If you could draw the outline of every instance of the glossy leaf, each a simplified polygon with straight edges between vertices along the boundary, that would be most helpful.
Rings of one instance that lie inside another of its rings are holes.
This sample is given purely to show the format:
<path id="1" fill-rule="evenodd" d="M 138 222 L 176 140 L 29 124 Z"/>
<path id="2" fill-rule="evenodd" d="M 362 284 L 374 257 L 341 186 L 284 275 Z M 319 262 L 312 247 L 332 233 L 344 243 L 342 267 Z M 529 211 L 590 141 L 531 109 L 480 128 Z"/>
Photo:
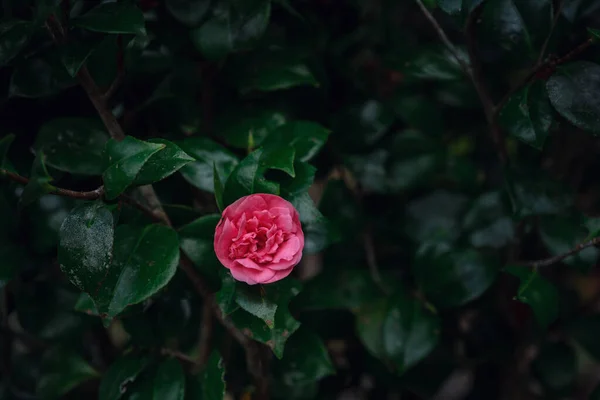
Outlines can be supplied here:
<path id="1" fill-rule="evenodd" d="M 150 139 L 148 143 L 163 145 L 163 149 L 155 153 L 146 161 L 141 169 L 138 173 L 133 184 L 136 185 L 142 185 L 151 184 L 164 179 L 195 160 L 174 143 L 163 139 Z"/>
<path id="2" fill-rule="evenodd" d="M 93 368 L 79 355 L 71 350 L 64 348 L 53 348 L 45 354 L 41 364 L 42 375 L 40 380 L 37 383 L 37 395 L 42 398 L 47 399 L 57 399 L 61 398 L 74 388 L 86 381 L 99 377 L 99 373 Z"/>
<path id="3" fill-rule="evenodd" d="M 196 26 L 201 22 L 209 10 L 211 2 L 210 0 L 166 0 L 165 4 L 170 13 L 181 23 L 191 27 Z"/>
<path id="4" fill-rule="evenodd" d="M 105 145 L 109 138 L 103 125 L 95 119 L 77 118 L 59 118 L 50 121 L 41 127 L 33 147 L 36 152 L 41 151 L 45 154 L 46 164 L 61 171 L 83 175 L 101 175 L 103 171 L 103 152 Z"/>
<path id="5" fill-rule="evenodd" d="M 437 345 L 439 338 L 440 321 L 417 300 L 410 298 L 400 291 L 387 299 L 379 299 L 362 307 L 357 311 L 356 326 L 358 334 L 366 348 L 374 355 L 386 363 L 391 364 L 398 373 L 402 373 L 426 357 Z"/>
<path id="6" fill-rule="evenodd" d="M 521 266 L 508 266 L 506 271 L 520 279 L 520 283 L 516 298 L 517 300 L 530 306 L 537 321 L 545 329 L 558 317 L 559 307 L 558 293 L 556 287 L 544 278 L 537 272 Z"/>
<path id="7" fill-rule="evenodd" d="M 316 155 L 326 142 L 330 131 L 318 124 L 307 121 L 292 121 L 281 126 L 270 133 L 265 140 L 266 145 L 274 148 L 278 147 L 281 149 L 291 145 L 295 150 L 295 159 L 302 161 L 308 161 Z"/>
<path id="8" fill-rule="evenodd" d="M 9 20 L 0 24 L 0 66 L 3 66 L 10 62 L 14 58 L 15 58 L 28 42 L 33 30 L 32 24 L 26 21 L 14 20 Z"/>
<path id="9" fill-rule="evenodd" d="M 595 134 L 600 134 L 600 101 L 594 94 L 600 87 L 600 66 L 591 62 L 579 61 L 559 67 L 556 72 L 548 81 L 546 85 L 550 101 L 559 114 L 577 127 Z"/>
<path id="10" fill-rule="evenodd" d="M 159 365 L 153 380 L 153 395 L 152 399 L 161 400 L 184 400 L 185 390 L 185 375 L 182 367 L 179 361 L 175 359 L 170 359 L 165 361 L 164 361 Z"/>
<path id="11" fill-rule="evenodd" d="M 480 296 L 494 283 L 499 270 L 499 266 L 496 260 L 471 249 L 455 251 L 451 251 L 447 244 L 432 244 L 424 243 L 418 251 L 416 260 L 413 265 L 413 272 L 417 282 L 429 300 L 439 307 L 453 307 L 460 306 Z"/>
<path id="12" fill-rule="evenodd" d="M 225 382 L 224 378 L 225 374 L 225 368 L 222 357 L 220 355 L 217 351 L 213 351 L 210 356 L 201 377 L 202 399 L 207 400 L 222 400 L 225 396 Z"/>
<path id="13" fill-rule="evenodd" d="M 117 400 L 123 398 L 128 391 L 129 385 L 135 381 L 142 372 L 148 365 L 149 359 L 144 357 L 138 357 L 129 355 L 120 359 L 113 363 L 103 376 L 100 386 L 99 393 L 99 400 Z"/>
<path id="14" fill-rule="evenodd" d="M 216 128 L 220 135 L 226 140 L 228 144 L 234 147 L 247 150 L 261 145 L 266 137 L 272 132 L 287 122 L 286 114 L 275 110 L 266 110 L 241 112 L 236 110 L 227 113 L 219 117 L 216 122 Z"/>
<path id="15" fill-rule="evenodd" d="M 548 100 L 545 88 L 542 83 L 538 82 L 524 88 L 512 96 L 502 110 L 500 117 L 500 122 L 507 132 L 533 147 L 541 150 L 548 136 L 549 130 L 553 120 L 551 106 Z"/>
<path id="16" fill-rule="evenodd" d="M 163 150 L 166 146 L 165 144 L 144 142 L 129 136 L 119 142 L 111 138 L 107 143 L 105 150 L 106 164 L 108 167 L 103 174 L 103 179 L 105 188 L 106 196 L 109 200 L 115 198 L 132 185 L 143 167 L 153 155 L 159 151 Z"/>
<path id="17" fill-rule="evenodd" d="M 318 87 L 319 83 L 306 63 L 300 62 L 293 59 L 274 56 L 267 56 L 256 62 L 256 66 L 248 68 L 248 71 L 241 76 L 239 82 L 239 89 L 244 93 L 254 90 L 261 91 L 271 91 L 282 90 L 300 86 L 309 86 Z"/>
<path id="18" fill-rule="evenodd" d="M 81 205 L 72 210 L 63 223 L 60 230 L 60 239 L 58 251 L 58 261 L 62 270 L 73 284 L 81 290 L 90 294 L 94 299 L 97 295 L 97 291 L 111 269 L 113 254 L 114 220 L 111 212 L 102 202 L 90 202 Z"/>
<path id="19" fill-rule="evenodd" d="M 180 246 L 183 251 L 203 274 L 209 277 L 216 282 L 218 279 L 218 271 L 223 268 L 217 258 L 214 252 L 214 237 L 216 227 L 220 219 L 220 215 L 214 214 L 201 217 L 186 225 L 180 228 L 178 232 Z"/>
<path id="20" fill-rule="evenodd" d="M 198 188 L 210 192 L 214 192 L 214 188 L 215 170 L 218 171 L 221 181 L 225 182 L 239 161 L 235 155 L 220 145 L 207 138 L 197 137 L 186 139 L 177 143 L 184 151 L 196 160 L 180 168 L 180 173 L 189 183 Z"/>
<path id="21" fill-rule="evenodd" d="M 80 69 L 97 49 L 101 49 L 112 41 L 114 37 L 108 36 L 101 38 L 94 37 L 84 40 L 70 41 L 61 47 L 61 59 L 63 64 L 70 76 L 76 76 Z"/>
<path id="22" fill-rule="evenodd" d="M 125 2 L 114 2 L 112 3 L 101 3 L 84 15 L 71 19 L 70 23 L 76 26 L 88 29 L 92 31 L 116 34 L 118 33 L 125 34 L 145 34 L 145 26 L 144 17 L 141 11 L 136 6 L 131 3 Z"/>

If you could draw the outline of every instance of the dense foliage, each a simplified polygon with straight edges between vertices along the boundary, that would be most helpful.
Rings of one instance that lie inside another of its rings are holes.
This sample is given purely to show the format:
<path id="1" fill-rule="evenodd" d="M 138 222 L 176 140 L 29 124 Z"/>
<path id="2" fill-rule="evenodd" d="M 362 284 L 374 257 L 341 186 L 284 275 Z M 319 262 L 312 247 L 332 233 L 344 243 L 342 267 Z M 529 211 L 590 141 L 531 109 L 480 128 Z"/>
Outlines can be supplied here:
<path id="1" fill-rule="evenodd" d="M 2 0 L 0 42 L 0 399 L 222 399 L 226 396 L 243 399 L 600 399 L 597 387 L 600 356 L 600 276 L 597 271 L 600 237 L 598 167 L 600 123 L 600 0 L 95 0 Z M 253 286 L 235 280 L 217 259 L 212 245 L 223 208 L 252 193 L 278 194 L 297 208 L 305 237 L 303 259 L 290 276 L 274 283 Z"/>

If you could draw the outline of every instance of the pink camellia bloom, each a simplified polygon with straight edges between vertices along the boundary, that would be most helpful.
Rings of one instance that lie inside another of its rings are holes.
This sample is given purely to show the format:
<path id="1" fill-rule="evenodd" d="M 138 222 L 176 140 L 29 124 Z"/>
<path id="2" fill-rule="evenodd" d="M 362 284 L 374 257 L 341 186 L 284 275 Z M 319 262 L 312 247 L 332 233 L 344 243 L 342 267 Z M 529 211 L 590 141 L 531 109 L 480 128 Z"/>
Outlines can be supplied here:
<path id="1" fill-rule="evenodd" d="M 269 194 L 253 194 L 239 199 L 225 209 L 215 231 L 214 246 L 217 257 L 224 266 L 229 269 L 235 279 L 251 285 L 273 283 L 288 276 L 301 259 L 304 245 L 304 236 L 301 226 L 298 213 L 291 203 L 278 196 Z"/>

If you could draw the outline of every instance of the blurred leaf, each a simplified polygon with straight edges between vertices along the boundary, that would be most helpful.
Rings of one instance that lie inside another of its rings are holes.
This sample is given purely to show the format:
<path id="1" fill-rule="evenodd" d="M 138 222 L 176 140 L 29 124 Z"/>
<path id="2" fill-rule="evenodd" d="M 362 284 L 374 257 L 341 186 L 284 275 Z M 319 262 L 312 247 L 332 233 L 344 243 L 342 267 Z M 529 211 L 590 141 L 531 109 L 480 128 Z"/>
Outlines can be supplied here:
<path id="1" fill-rule="evenodd" d="M 394 121 L 394 115 L 390 109 L 385 105 L 378 101 L 370 99 L 363 103 L 355 105 L 344 110 L 334 117 L 332 140 L 334 140 L 337 146 L 343 149 L 347 147 L 354 150 L 364 151 L 365 145 L 373 145 L 386 133 Z M 343 143 L 337 143 L 338 139 Z"/>
<path id="2" fill-rule="evenodd" d="M 565 0 L 565 4 L 562 10 L 562 13 L 569 22 L 573 23 L 580 19 L 588 16 L 592 13 L 598 10 L 600 3 L 593 0 Z"/>
<path id="3" fill-rule="evenodd" d="M 220 145 L 207 138 L 195 137 L 178 142 L 178 144 L 182 149 L 196 160 L 182 167 L 179 171 L 187 181 L 194 186 L 208 192 L 214 192 L 214 188 L 215 170 L 218 171 L 221 181 L 225 182 L 239 161 L 235 155 Z"/>
<path id="4" fill-rule="evenodd" d="M 92 298 L 86 293 L 81 293 L 74 307 L 75 311 L 83 312 L 89 315 L 99 316 L 99 313 L 96 306 Z"/>
<path id="5" fill-rule="evenodd" d="M 37 387 L 36 391 L 37 395 L 44 399 L 57 399 L 61 398 L 74 388 L 88 380 L 99 377 L 98 372 L 93 369 L 83 358 L 71 350 L 64 348 L 53 348 L 44 355 L 41 366 L 42 373 L 40 379 L 37 383 Z"/>
<path id="6" fill-rule="evenodd" d="M 473 247 L 481 247 L 502 248 L 511 242 L 514 237 L 514 223 L 510 217 L 508 211 L 503 203 L 500 192 L 489 192 L 483 194 L 472 202 L 465 215 L 463 221 L 464 230 L 469 232 L 469 241 Z"/>
<path id="7" fill-rule="evenodd" d="M 285 356 L 279 361 L 275 363 L 274 370 L 274 374 L 279 377 L 288 386 L 302 385 L 311 382 L 317 381 L 326 376 L 334 374 L 335 370 L 326 348 L 319 336 L 307 329 L 301 326 L 292 336 L 287 342 Z"/>
<path id="8" fill-rule="evenodd" d="M 600 360 L 600 345 L 597 340 L 598 334 L 600 334 L 600 315 L 596 315 L 580 316 L 569 326 L 569 332 L 575 341 L 591 356 L 596 360 Z"/>
<path id="9" fill-rule="evenodd" d="M 437 0 L 438 6 L 445 12 L 451 15 L 456 15 L 461 13 L 464 11 L 468 11 L 468 12 L 472 11 L 475 6 L 481 3 L 484 0 Z"/>
<path id="10" fill-rule="evenodd" d="M 20 200 L 20 206 L 25 207 L 38 200 L 42 196 L 51 192 L 55 189 L 50 183 L 53 179 L 49 174 L 45 165 L 45 154 L 42 152 L 38 152 L 32 166 L 31 173 L 29 179 L 29 181 L 22 192 Z"/>
<path id="11" fill-rule="evenodd" d="M 71 19 L 70 23 L 74 26 L 85 28 L 92 31 L 116 34 L 145 34 L 145 25 L 143 13 L 134 4 L 127 2 L 114 2 L 110 3 L 101 3 L 85 14 Z"/>
<path id="12" fill-rule="evenodd" d="M 216 129 L 222 137 L 226 140 L 228 144 L 234 147 L 246 150 L 254 146 L 260 146 L 265 138 L 273 131 L 286 123 L 286 116 L 281 112 L 275 110 L 245 111 L 241 112 L 234 108 L 218 118 L 216 122 Z"/>
<path id="13" fill-rule="evenodd" d="M 73 209 L 64 221 L 60 230 L 60 241 L 58 249 L 58 261 L 62 270 L 73 284 L 81 290 L 88 293 L 93 298 L 97 298 L 99 289 L 110 270 L 113 253 L 114 219 L 111 211 L 101 202 L 84 203 Z"/>
<path id="14" fill-rule="evenodd" d="M 540 235 L 543 242 L 546 246 L 551 255 L 556 256 L 567 252 L 585 240 L 587 234 L 575 218 L 559 216 L 551 217 L 549 216 L 542 219 L 540 229 Z M 598 258 L 600 251 L 596 247 L 591 246 L 563 260 L 564 263 L 581 269 L 587 271 L 594 266 Z"/>
<path id="15" fill-rule="evenodd" d="M 9 162 L 7 158 L 8 151 L 15 138 L 15 134 L 10 134 L 0 139 L 0 168 L 5 169 L 7 169 Z"/>
<path id="16" fill-rule="evenodd" d="M 575 350 L 569 345 L 565 343 L 560 342 L 545 345 L 538 356 L 533 362 L 532 366 L 534 372 L 543 384 L 554 393 L 573 384 L 577 376 L 578 370 L 577 359 Z"/>
<path id="17" fill-rule="evenodd" d="M 211 2 L 210 0 L 166 0 L 165 5 L 168 10 L 177 20 L 183 24 L 191 27 L 196 26 L 199 24 L 207 13 Z"/>
<path id="18" fill-rule="evenodd" d="M 61 46 L 61 60 L 69 75 L 75 77 L 83 65 L 85 65 L 89 57 L 94 53 L 97 48 L 101 49 L 114 39 L 112 36 L 106 36 L 102 38 L 95 36 L 91 38 L 83 40 L 71 40 Z"/>
<path id="19" fill-rule="evenodd" d="M 9 92 L 10 96 L 17 97 L 35 98 L 53 95 L 75 83 L 72 77 L 70 77 L 62 66 L 57 53 L 44 54 L 44 57 L 33 57 L 25 60 L 17 66 L 11 78 Z"/>
<path id="20" fill-rule="evenodd" d="M 141 141 L 130 136 L 126 136 L 123 140 L 119 142 L 112 138 L 107 142 L 105 150 L 108 168 L 103 172 L 103 178 L 107 199 L 111 200 L 116 198 L 132 184 L 144 166 L 155 153 L 165 149 L 166 144 L 145 142 Z"/>
<path id="21" fill-rule="evenodd" d="M 545 87 L 541 82 L 536 82 L 531 85 L 524 88 L 513 95 L 511 97 L 500 113 L 500 124 L 512 135 L 535 148 L 541 151 L 548 136 L 549 130 L 553 120 L 552 115 L 552 110 L 548 100 Z"/>
<path id="22" fill-rule="evenodd" d="M 418 251 L 415 262 L 412 267 L 417 283 L 429 300 L 441 308 L 456 307 L 467 303 L 482 295 L 494 282 L 497 276 L 499 268 L 497 260 L 471 249 L 455 251 L 451 251 L 447 245 L 439 244 L 423 243 Z"/>
<path id="23" fill-rule="evenodd" d="M 397 292 L 387 299 L 380 299 L 372 302 L 362 307 L 357 311 L 356 326 L 359 336 L 369 352 L 387 364 L 393 366 L 397 373 L 401 374 L 427 356 L 437 345 L 439 338 L 440 323 L 437 317 L 423 307 L 419 301 L 411 298 L 401 292 Z"/>
<path id="24" fill-rule="evenodd" d="M 283 149 L 287 146 L 295 148 L 295 159 L 302 161 L 308 161 L 314 157 L 324 145 L 327 140 L 329 130 L 318 124 L 308 121 L 291 121 L 279 127 L 270 133 L 265 139 L 265 143 L 270 147 Z"/>
<path id="25" fill-rule="evenodd" d="M 510 171 L 506 174 L 508 193 L 513 203 L 513 213 L 518 218 L 523 218 L 532 215 L 548 215 L 560 213 L 568 208 L 572 203 L 572 197 L 565 186 L 551 179 L 539 170 L 525 170 Z"/>
<path id="26" fill-rule="evenodd" d="M 155 153 L 145 162 L 135 178 L 134 185 L 145 185 L 154 183 L 164 179 L 177 171 L 186 165 L 196 160 L 184 152 L 180 147 L 173 143 L 163 139 L 150 139 L 148 143 L 164 145 L 163 149 Z"/>
<path id="27" fill-rule="evenodd" d="M 380 289 L 376 286 L 367 270 L 348 269 L 335 270 L 327 267 L 322 273 L 305 283 L 303 291 L 293 300 L 292 304 L 297 308 L 303 310 L 334 309 L 348 309 L 353 310 L 358 308 L 377 299 L 381 294 Z"/>
<path id="28" fill-rule="evenodd" d="M 61 171 L 84 175 L 101 175 L 103 171 L 103 150 L 109 137 L 103 125 L 95 119 L 77 118 L 58 118 L 48 122 L 42 126 L 36 138 L 33 148 L 36 152 L 42 151 L 45 155 L 46 164 Z"/>
<path id="29" fill-rule="evenodd" d="M 355 155 L 347 157 L 345 161 L 348 167 L 359 182 L 363 191 L 374 193 L 387 193 L 387 177 L 385 165 L 389 157 L 389 152 L 385 149 L 378 149 L 368 154 L 360 155 Z"/>
<path id="30" fill-rule="evenodd" d="M 149 359 L 144 357 L 138 357 L 130 355 L 126 355 L 113 363 L 103 376 L 100 386 L 99 393 L 99 400 L 117 400 L 123 398 L 127 392 L 129 386 L 137 379 L 139 375 L 148 365 Z"/>
<path id="31" fill-rule="evenodd" d="M 3 287 L 15 277 L 22 265 L 26 253 L 24 249 L 12 243 L 8 243 L 4 242 L 2 246 L 0 246 L 0 259 L 3 261 L 0 264 L 0 289 Z"/>
<path id="32" fill-rule="evenodd" d="M 215 349 L 211 354 L 207 362 L 207 364 L 200 378 L 202 390 L 202 400 L 221 400 L 225 398 L 225 382 L 224 378 L 225 374 L 225 368 L 222 357 Z"/>
<path id="33" fill-rule="evenodd" d="M 256 42 L 263 34 L 268 24 L 271 11 L 271 0 L 254 0 L 250 1 L 232 0 L 230 1 L 220 1 L 214 9 L 213 14 L 203 25 L 191 32 L 191 37 L 195 47 L 207 58 L 213 60 L 224 58 L 230 52 L 247 48 Z"/>
<path id="34" fill-rule="evenodd" d="M 179 361 L 175 359 L 170 359 L 164 361 L 159 365 L 153 380 L 153 386 L 154 386 L 152 399 L 161 400 L 184 400 L 185 390 L 185 375 L 182 367 Z"/>
<path id="35" fill-rule="evenodd" d="M 550 101 L 559 114 L 577 127 L 595 134 L 600 134 L 600 100 L 593 94 L 600 89 L 600 66 L 591 62 L 583 61 L 578 61 L 558 67 L 554 75 L 547 81 L 546 85 Z"/>
<path id="36" fill-rule="evenodd" d="M 12 59 L 18 55 L 28 42 L 30 37 L 33 32 L 33 28 L 32 24 L 26 21 L 14 20 L 11 20 L 0 23 L 0 66 L 3 66 L 10 62 Z"/>
<path id="37" fill-rule="evenodd" d="M 224 210 L 223 198 L 224 186 L 221 179 L 215 163 L 213 165 L 214 187 L 215 200 L 218 207 L 220 211 Z"/>
<path id="38" fill-rule="evenodd" d="M 218 280 L 218 272 L 222 267 L 214 252 L 214 240 L 215 230 L 221 216 L 217 214 L 213 214 L 203 216 L 180 228 L 178 232 L 179 236 L 180 246 L 183 251 L 200 271 L 214 282 Z"/>
<path id="39" fill-rule="evenodd" d="M 516 298 L 517 300 L 530 306 L 539 324 L 545 329 L 558 317 L 559 303 L 557 288 L 536 272 L 522 266 L 508 266 L 506 271 L 520 279 L 520 284 Z"/>
<path id="40" fill-rule="evenodd" d="M 426 49 L 421 51 L 415 56 L 406 61 L 402 66 L 401 71 L 406 78 L 408 82 L 416 82 L 424 80 L 435 81 L 454 81 L 464 79 L 464 74 L 460 65 L 452 53 L 443 47 L 437 47 L 433 49 Z M 468 57 L 462 52 L 461 56 L 468 64 Z"/>

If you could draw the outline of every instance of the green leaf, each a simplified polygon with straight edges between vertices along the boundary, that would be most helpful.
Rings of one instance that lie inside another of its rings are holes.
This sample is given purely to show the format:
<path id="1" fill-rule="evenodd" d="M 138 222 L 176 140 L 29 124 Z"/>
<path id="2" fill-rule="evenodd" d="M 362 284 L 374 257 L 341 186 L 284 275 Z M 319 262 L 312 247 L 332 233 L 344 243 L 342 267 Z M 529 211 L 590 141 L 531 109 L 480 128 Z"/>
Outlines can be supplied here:
<path id="1" fill-rule="evenodd" d="M 69 349 L 63 348 L 53 348 L 45 353 L 41 364 L 41 374 L 40 378 L 37 382 L 36 392 L 39 397 L 45 399 L 57 399 L 61 398 L 74 388 L 86 381 L 100 376 L 97 371 L 88 364 L 81 356 Z"/>
<path id="2" fill-rule="evenodd" d="M 440 323 L 437 317 L 428 310 L 417 300 L 409 297 L 401 292 L 397 292 L 387 299 L 379 299 L 360 308 L 356 313 L 356 329 L 361 340 L 371 354 L 380 359 L 389 366 L 393 366 L 397 373 L 402 373 L 426 357 L 436 346 L 439 339 Z"/>
<path id="3" fill-rule="evenodd" d="M 211 354 L 208 360 L 205 368 L 201 376 L 202 400 L 222 400 L 225 396 L 225 382 L 224 378 L 225 372 L 225 368 L 222 357 L 215 349 Z"/>
<path id="4" fill-rule="evenodd" d="M 559 306 L 558 293 L 556 287 L 549 282 L 538 273 L 522 266 L 508 266 L 506 271 L 520 279 L 520 284 L 516 298 L 517 300 L 530 306 L 539 324 L 545 329 L 558 317 Z"/>
<path id="5" fill-rule="evenodd" d="M 240 307 L 236 302 L 237 287 L 236 280 L 232 277 L 230 273 L 223 270 L 219 274 L 221 277 L 221 287 L 219 291 L 215 294 L 216 301 L 224 315 L 228 315 L 239 309 Z"/>
<path id="6" fill-rule="evenodd" d="M 147 367 L 150 359 L 143 357 L 139 357 L 128 355 L 119 359 L 111 365 L 107 372 L 103 375 L 99 390 L 99 400 L 117 400 L 123 398 L 128 391 L 129 385 L 135 381 L 143 370 Z"/>
<path id="7" fill-rule="evenodd" d="M 282 90 L 300 86 L 309 86 L 318 87 L 319 83 L 306 63 L 297 60 L 289 54 L 282 52 L 272 52 L 274 53 L 262 55 L 254 62 L 249 64 L 246 68 L 241 71 L 241 75 L 238 79 L 238 87 L 243 94 L 254 90 L 261 91 L 271 91 Z"/>
<path id="8" fill-rule="evenodd" d="M 113 253 L 114 221 L 111 211 L 101 201 L 91 203 L 85 203 L 73 209 L 65 219 L 60 229 L 60 240 L 58 250 L 58 261 L 62 270 L 73 284 L 81 290 L 88 293 L 94 298 L 100 286 L 105 279 L 111 268 Z"/>
<path id="9" fill-rule="evenodd" d="M 444 82 L 461 80 L 465 77 L 460 65 L 453 54 L 445 48 L 441 46 L 421 50 L 415 55 L 403 63 L 399 68 L 408 82 L 433 81 L 439 81 Z M 460 56 L 464 61 L 468 63 L 468 57 L 465 52 L 460 52 Z"/>
<path id="10" fill-rule="evenodd" d="M 524 142 L 539 150 L 543 148 L 553 120 L 552 115 L 552 111 L 544 85 L 540 81 L 524 88 L 512 96 L 500 113 L 500 122 L 504 129 L 512 135 Z"/>
<path id="11" fill-rule="evenodd" d="M 147 143 L 161 144 L 164 148 L 151 156 L 146 162 L 135 178 L 134 185 L 142 185 L 151 184 L 164 179 L 195 160 L 174 143 L 163 139 L 150 139 Z"/>
<path id="12" fill-rule="evenodd" d="M 81 293 L 74 307 L 75 311 L 86 313 L 86 314 L 95 316 L 99 316 L 99 313 L 93 299 L 91 298 L 89 294 L 85 293 Z"/>
<path id="13" fill-rule="evenodd" d="M 191 27 L 196 26 L 203 20 L 209 9 L 211 2 L 210 0 L 166 0 L 165 5 L 168 10 L 177 20 L 183 24 Z"/>
<path id="14" fill-rule="evenodd" d="M 177 233 L 169 227 L 158 225 L 149 225 L 145 227 L 138 227 L 122 225 L 116 229 L 115 234 L 113 256 L 113 263 L 106 278 L 95 297 L 96 303 L 101 311 L 107 311 L 109 317 L 113 317 L 122 311 L 128 306 L 139 303 L 153 295 L 167 285 L 176 272 L 179 261 L 179 245 Z"/>
<path id="15" fill-rule="evenodd" d="M 100 38 L 96 36 L 82 40 L 71 40 L 61 46 L 61 60 L 69 75 L 75 77 L 83 65 L 85 65 L 89 57 L 97 50 L 107 46 L 115 37 L 108 35 L 103 38 Z"/>
<path id="16" fill-rule="evenodd" d="M 16 67 L 11 77 L 9 92 L 10 96 L 14 97 L 37 98 L 53 95 L 70 86 L 74 85 L 75 81 L 66 71 L 62 65 L 58 53 L 47 53 L 40 57 L 32 57 L 25 60 Z"/>
<path id="17" fill-rule="evenodd" d="M 0 169 L 6 169 L 8 164 L 8 160 L 7 157 L 8 151 L 15 138 L 15 134 L 10 134 L 0 139 Z"/>
<path id="18" fill-rule="evenodd" d="M 276 167 L 273 165 L 265 165 L 263 160 L 270 154 L 261 148 L 253 152 L 241 161 L 236 167 L 231 174 L 225 185 L 223 199 L 225 207 L 238 199 L 244 196 L 255 193 L 262 193 L 279 194 L 279 185 L 269 181 L 263 176 L 267 169 Z M 285 168 L 286 163 L 289 162 L 289 158 L 284 158 L 278 166 L 282 169 Z M 270 160 L 279 163 L 280 160 Z"/>
<path id="19" fill-rule="evenodd" d="M 216 129 L 229 145 L 241 149 L 247 150 L 261 145 L 266 137 L 273 131 L 287 122 L 287 118 L 285 114 L 277 110 L 244 111 L 240 112 L 237 107 L 220 116 L 215 123 Z"/>
<path id="20" fill-rule="evenodd" d="M 583 61 L 578 61 L 559 67 L 553 76 L 547 81 L 546 85 L 550 101 L 558 113 L 578 128 L 588 131 L 595 134 L 600 134 L 600 100 L 595 94 L 600 88 L 600 66 L 591 62 Z"/>
<path id="21" fill-rule="evenodd" d="M 326 348 L 319 336 L 307 329 L 301 326 L 291 337 L 287 342 L 285 356 L 279 361 L 275 363 L 274 373 L 289 386 L 302 385 L 311 382 L 317 381 L 329 375 L 333 375 L 335 370 Z"/>
<path id="22" fill-rule="evenodd" d="M 203 216 L 180 228 L 178 232 L 180 246 L 183 251 L 200 271 L 214 282 L 218 281 L 219 271 L 223 269 L 214 252 L 214 237 L 216 227 L 220 219 L 220 215 L 216 214 L 212 214 Z"/>
<path id="23" fill-rule="evenodd" d="M 240 283 L 236 285 L 235 302 L 244 310 L 258 318 L 264 321 L 269 328 L 274 328 L 274 320 L 278 305 L 276 299 L 269 298 L 266 292 L 273 293 L 272 285 L 266 286 L 251 286 Z"/>
<path id="24" fill-rule="evenodd" d="M 119 142 L 113 139 L 109 140 L 106 145 L 105 152 L 108 167 L 103 174 L 103 178 L 107 199 L 111 200 L 116 198 L 132 184 L 148 160 L 156 153 L 166 147 L 166 144 L 144 142 L 129 136 Z"/>
<path id="25" fill-rule="evenodd" d="M 453 251 L 445 244 L 424 243 L 418 251 L 413 267 L 413 271 L 417 283 L 429 300 L 439 307 L 444 308 L 461 306 L 479 297 L 490 287 L 497 277 L 499 267 L 496 259 L 486 256 L 472 249 Z"/>
<path id="26" fill-rule="evenodd" d="M 568 389 L 574 382 L 578 374 L 577 355 L 574 348 L 565 343 L 560 342 L 547 344 L 543 346 L 538 357 L 532 362 L 532 370 L 544 386 L 548 388 L 554 393 L 558 393 L 562 389 Z"/>
<path id="27" fill-rule="evenodd" d="M 145 34 L 145 23 L 143 13 L 134 4 L 127 2 L 113 2 L 109 3 L 102 3 L 97 6 L 83 15 L 69 20 L 72 25 L 87 29 L 92 31 L 116 34 Z"/>
<path id="28" fill-rule="evenodd" d="M 170 359 L 164 361 L 159 365 L 153 380 L 153 386 L 154 386 L 152 399 L 159 400 L 184 400 L 185 390 L 185 375 L 182 367 L 179 361 L 175 359 Z"/>
<path id="29" fill-rule="evenodd" d="M 49 183 L 54 179 L 48 173 L 45 164 L 45 156 L 43 152 L 38 152 L 32 166 L 31 172 L 28 184 L 25 187 L 21 195 L 20 202 L 20 207 L 25 207 L 38 200 L 42 196 L 51 192 L 56 188 Z"/>
<path id="30" fill-rule="evenodd" d="M 564 216 L 550 216 L 542 218 L 540 226 L 540 236 L 551 255 L 556 256 L 567 252 L 586 239 L 587 234 L 575 217 Z M 596 264 L 600 250 L 592 246 L 590 246 L 563 260 L 565 264 L 579 268 L 584 271 L 588 271 Z"/>
<path id="31" fill-rule="evenodd" d="M 322 126 L 316 123 L 308 121 L 291 121 L 279 127 L 270 133 L 264 141 L 269 147 L 278 148 L 283 148 L 288 145 L 295 149 L 295 159 L 306 162 L 313 158 L 323 146 L 327 140 L 330 131 Z"/>
<path id="32" fill-rule="evenodd" d="M 198 28 L 191 31 L 191 38 L 197 49 L 207 58 L 213 60 L 221 59 L 231 52 L 237 50 L 246 49 L 252 45 L 262 36 L 266 29 L 269 21 L 271 10 L 271 0 L 255 0 L 251 1 L 233 0 L 226 2 L 219 2 L 214 9 L 211 18 Z"/>
<path id="33" fill-rule="evenodd" d="M 16 20 L 10 20 L 0 24 L 0 66 L 4 66 L 17 56 L 22 49 L 26 46 L 33 31 L 31 22 Z"/>
<path id="34" fill-rule="evenodd" d="M 314 278 L 306 282 L 302 291 L 293 301 L 294 307 L 303 310 L 336 309 L 345 309 L 354 310 L 364 305 L 377 299 L 381 293 L 380 289 L 376 286 L 367 270 L 349 269 L 343 268 L 339 270 L 329 268 L 325 268 L 323 272 Z"/>
<path id="35" fill-rule="evenodd" d="M 37 135 L 33 148 L 36 152 L 43 151 L 46 164 L 61 171 L 83 175 L 101 175 L 103 171 L 103 150 L 109 137 L 103 125 L 95 119 L 79 118 L 57 118 L 44 124 Z"/>
<path id="36" fill-rule="evenodd" d="M 223 196 L 224 187 L 215 163 L 213 166 L 214 184 L 214 188 L 215 200 L 220 211 L 224 211 Z"/>
<path id="37" fill-rule="evenodd" d="M 198 188 L 210 192 L 214 192 L 215 170 L 219 172 L 219 178 L 225 182 L 239 161 L 235 155 L 220 145 L 207 138 L 199 137 L 194 137 L 178 142 L 178 144 L 186 153 L 195 158 L 196 161 L 190 163 L 184 166 L 180 169 L 180 173 L 189 183 Z"/>
<path id="38" fill-rule="evenodd" d="M 468 208 L 463 220 L 463 229 L 469 233 L 469 241 L 473 247 L 479 247 L 502 248 L 511 242 L 514 238 L 514 223 L 512 219 L 509 215 L 509 209 L 503 204 L 503 199 L 500 192 L 489 192 L 483 194 L 472 202 Z"/>

